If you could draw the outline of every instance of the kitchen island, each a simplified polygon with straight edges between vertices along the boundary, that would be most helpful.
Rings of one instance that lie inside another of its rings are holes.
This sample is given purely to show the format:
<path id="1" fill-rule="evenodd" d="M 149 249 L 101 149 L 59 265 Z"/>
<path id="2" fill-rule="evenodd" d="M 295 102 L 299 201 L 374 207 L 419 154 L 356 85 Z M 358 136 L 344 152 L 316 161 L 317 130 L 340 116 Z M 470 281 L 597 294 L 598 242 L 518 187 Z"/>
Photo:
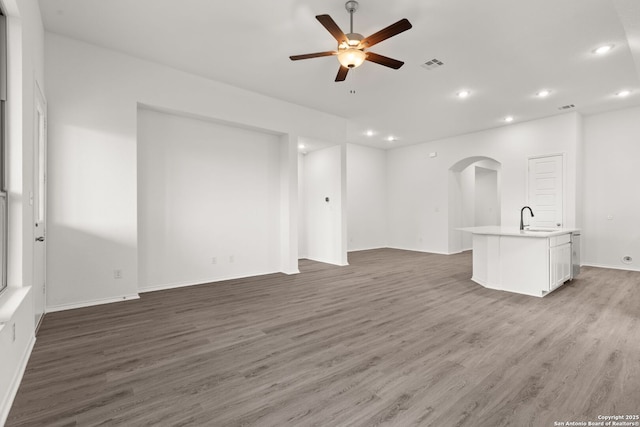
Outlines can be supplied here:
<path id="1" fill-rule="evenodd" d="M 484 226 L 457 229 L 473 234 L 473 281 L 488 288 L 541 297 L 556 289 L 567 281 L 572 279 L 572 233 L 579 231 L 575 229 L 526 229 L 521 231 L 516 227 Z"/>

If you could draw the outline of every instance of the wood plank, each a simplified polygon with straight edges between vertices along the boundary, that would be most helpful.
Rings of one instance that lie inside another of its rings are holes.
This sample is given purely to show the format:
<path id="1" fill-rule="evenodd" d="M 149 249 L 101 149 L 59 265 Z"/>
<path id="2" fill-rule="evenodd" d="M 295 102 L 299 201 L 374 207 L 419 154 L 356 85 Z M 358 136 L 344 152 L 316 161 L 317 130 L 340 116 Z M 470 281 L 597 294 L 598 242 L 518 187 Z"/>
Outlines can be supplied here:
<path id="1" fill-rule="evenodd" d="M 299 275 L 276 274 L 143 294 L 141 300 L 47 314 L 8 420 L 7 426 L 122 425 L 226 425 L 292 426 L 330 425 L 551 426 L 556 421 L 597 421 L 597 415 L 640 413 L 640 273 L 583 267 L 580 277 L 542 299 L 486 289 L 471 281 L 471 253 L 446 256 L 388 249 L 350 253 L 348 266 L 340 267 L 302 260 Z"/>

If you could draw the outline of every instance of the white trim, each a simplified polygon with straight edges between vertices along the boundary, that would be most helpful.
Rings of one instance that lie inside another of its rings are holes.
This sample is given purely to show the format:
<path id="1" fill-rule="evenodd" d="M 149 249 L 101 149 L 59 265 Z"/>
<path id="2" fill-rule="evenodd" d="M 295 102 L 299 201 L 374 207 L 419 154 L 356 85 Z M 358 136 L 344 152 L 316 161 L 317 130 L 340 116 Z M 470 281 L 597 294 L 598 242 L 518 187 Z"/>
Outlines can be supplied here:
<path id="1" fill-rule="evenodd" d="M 390 249 L 407 251 L 414 252 L 431 254 L 444 255 L 453 255 L 462 253 L 472 251 L 472 248 L 461 249 L 460 251 L 451 252 L 429 251 L 417 249 L 410 249 L 402 247 L 390 246 L 382 246 L 384 247 L 379 247 L 368 249 L 362 249 L 352 250 L 348 252 L 355 252 L 372 250 L 381 249 Z M 306 257 L 301 258 L 302 259 L 311 259 Z"/>
<path id="2" fill-rule="evenodd" d="M 0 298 L 0 323 L 4 323 L 10 321 L 13 317 L 17 309 L 21 306 L 31 287 L 7 287 Z"/>
<path id="3" fill-rule="evenodd" d="M 558 153 L 546 154 L 531 156 L 527 158 L 526 171 L 526 178 L 525 182 L 526 188 L 526 198 L 525 202 L 527 205 L 531 205 L 529 192 L 530 188 L 529 182 L 530 174 L 529 164 L 532 159 L 541 159 L 551 157 L 561 156 L 562 160 L 562 176 L 561 174 L 562 182 L 562 209 L 561 228 L 566 227 L 567 220 L 566 211 L 567 204 L 566 199 L 568 192 L 567 165 L 567 158 L 568 156 L 566 152 L 560 152 Z M 574 225 L 575 223 L 575 217 L 574 219 Z"/>
<path id="4" fill-rule="evenodd" d="M 53 306 L 47 306 L 46 313 L 62 311 L 93 306 L 132 300 L 140 298 L 139 294 L 132 294 L 119 297 L 110 298 L 95 300 L 73 303 L 59 305 Z"/>
<path id="5" fill-rule="evenodd" d="M 232 280 L 250 278 L 273 274 L 294 274 L 296 273 L 291 273 L 279 271 L 271 271 L 273 272 L 268 272 L 238 275 L 211 279 L 212 278 L 201 279 L 194 281 L 176 282 L 145 287 L 139 287 L 138 292 L 142 293 L 173 289 L 192 286 L 196 286 Z M 295 272 L 299 274 L 299 271 Z"/>
<path id="6" fill-rule="evenodd" d="M 392 246 L 387 247 L 390 249 L 394 249 L 407 251 L 424 253 L 442 255 L 451 255 L 456 254 L 461 252 L 446 252 L 436 251 L 424 250 L 412 248 L 407 248 Z"/>
<path id="7" fill-rule="evenodd" d="M 16 396 L 33 349 L 35 344 L 36 339 L 34 335 L 31 335 L 31 339 L 29 344 L 25 350 L 17 370 L 15 372 L 10 386 L 8 392 L 5 397 L 5 401 L 0 402 L 0 425 L 4 426 Z"/>
<path id="8" fill-rule="evenodd" d="M 581 266 L 610 269 L 620 270 L 627 271 L 633 271 L 640 272 L 640 268 L 631 268 L 620 266 L 608 265 L 589 263 L 581 263 Z"/>
<path id="9" fill-rule="evenodd" d="M 548 294 L 543 291 L 539 293 L 526 292 L 522 291 L 515 292 L 512 290 L 495 287 L 488 284 L 484 281 L 473 277 L 470 279 L 477 284 L 487 289 L 492 290 L 503 292 L 507 292 L 513 294 L 517 294 L 529 296 L 539 298 L 541 298 Z"/>
<path id="10" fill-rule="evenodd" d="M 37 181 L 39 192 L 44 190 L 43 204 L 42 208 L 43 212 L 42 225 L 42 237 L 46 239 L 47 219 L 47 152 L 48 143 L 47 136 L 47 101 L 39 83 L 34 69 L 34 111 L 33 122 L 32 161 L 33 165 L 32 178 L 32 190 L 31 194 L 32 202 L 31 206 L 32 216 L 32 233 L 31 237 L 32 245 L 32 264 L 31 268 L 34 305 L 34 310 L 43 309 L 35 325 L 35 330 L 38 330 L 47 311 L 46 303 L 47 299 L 47 288 L 46 283 L 47 271 L 46 267 L 47 251 L 47 244 L 46 240 L 42 242 L 36 242 L 36 231 L 35 227 L 39 222 L 39 212 L 36 212 L 36 208 L 40 209 L 40 194 L 36 194 L 35 187 Z M 36 288 L 40 283 L 35 284 L 36 272 L 38 268 L 42 268 L 42 306 L 36 309 L 36 295 L 36 291 L 39 295 L 41 290 Z M 43 246 L 43 261 L 41 266 L 35 262 L 36 257 L 35 255 L 40 245 Z M 42 166 L 43 170 L 43 181 L 44 189 L 40 189 L 40 156 L 43 156 L 44 161 Z M 40 129 L 40 122 L 39 118 L 42 118 L 42 129 Z M 45 152 L 41 153 L 41 149 Z"/>
<path id="11" fill-rule="evenodd" d="M 366 251 L 380 249 L 385 249 L 389 247 L 385 246 L 373 246 L 371 247 L 366 247 L 349 249 L 348 252 L 348 253 L 353 252 Z"/>
<path id="12" fill-rule="evenodd" d="M 336 266 L 349 266 L 348 262 L 344 262 L 340 261 L 336 262 L 335 260 L 331 260 L 325 259 L 308 257 L 308 256 L 304 258 L 302 258 L 308 260 Z"/>

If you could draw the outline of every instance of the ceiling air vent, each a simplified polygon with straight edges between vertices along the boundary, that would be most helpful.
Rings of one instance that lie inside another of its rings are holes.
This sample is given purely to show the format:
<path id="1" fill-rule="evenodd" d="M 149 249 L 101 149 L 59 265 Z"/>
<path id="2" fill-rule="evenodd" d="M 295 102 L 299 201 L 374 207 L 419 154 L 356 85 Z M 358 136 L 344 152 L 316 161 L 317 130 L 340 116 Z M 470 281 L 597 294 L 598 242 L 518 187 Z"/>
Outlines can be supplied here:
<path id="1" fill-rule="evenodd" d="M 445 65 L 441 61 L 435 58 L 428 61 L 421 65 L 424 68 L 428 70 L 432 70 L 433 69 L 438 68 L 443 65 Z"/>
<path id="2" fill-rule="evenodd" d="M 575 105 L 573 104 L 567 104 L 569 105 L 565 105 L 558 108 L 560 110 L 565 110 L 570 109 L 575 107 Z"/>

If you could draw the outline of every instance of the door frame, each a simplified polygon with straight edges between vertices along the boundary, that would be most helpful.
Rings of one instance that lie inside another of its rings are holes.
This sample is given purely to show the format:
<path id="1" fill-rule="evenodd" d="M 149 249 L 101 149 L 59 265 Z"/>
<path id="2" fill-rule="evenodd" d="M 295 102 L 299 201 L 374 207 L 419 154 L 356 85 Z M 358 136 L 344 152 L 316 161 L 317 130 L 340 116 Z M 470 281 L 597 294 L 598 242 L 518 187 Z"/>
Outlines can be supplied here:
<path id="1" fill-rule="evenodd" d="M 526 204 L 529 205 L 531 200 L 530 187 L 530 177 L 529 164 L 531 160 L 551 157 L 560 156 L 562 160 L 562 210 L 561 227 L 566 227 L 566 206 L 567 184 L 566 172 L 567 164 L 567 154 L 563 151 L 558 153 L 553 153 L 531 156 L 527 157 L 525 171 L 526 169 L 526 178 L 525 182 L 526 194 Z"/>
<path id="2" fill-rule="evenodd" d="M 30 203 L 32 207 L 32 227 L 33 231 L 32 250 L 32 278 L 34 287 L 40 285 L 35 283 L 37 264 L 35 255 L 39 245 L 43 245 L 42 272 L 43 285 L 42 296 L 42 314 L 36 323 L 35 328 L 36 334 L 46 313 L 47 289 L 46 276 L 47 271 L 46 267 L 47 249 L 46 235 L 47 223 L 47 108 L 47 102 L 45 97 L 37 80 L 34 78 L 34 124 L 33 151 L 32 155 L 33 159 L 33 190 L 30 195 Z M 40 218 L 38 210 L 42 208 L 42 217 L 44 228 L 42 235 L 46 240 L 40 242 L 36 241 L 36 232 L 35 227 Z M 40 173 L 41 167 L 43 172 L 42 182 L 43 188 L 40 188 Z M 36 188 L 45 193 L 40 201 L 40 195 L 36 193 Z M 35 292 L 40 292 L 40 289 L 34 289 Z M 42 120 L 38 120 L 41 116 Z"/>

